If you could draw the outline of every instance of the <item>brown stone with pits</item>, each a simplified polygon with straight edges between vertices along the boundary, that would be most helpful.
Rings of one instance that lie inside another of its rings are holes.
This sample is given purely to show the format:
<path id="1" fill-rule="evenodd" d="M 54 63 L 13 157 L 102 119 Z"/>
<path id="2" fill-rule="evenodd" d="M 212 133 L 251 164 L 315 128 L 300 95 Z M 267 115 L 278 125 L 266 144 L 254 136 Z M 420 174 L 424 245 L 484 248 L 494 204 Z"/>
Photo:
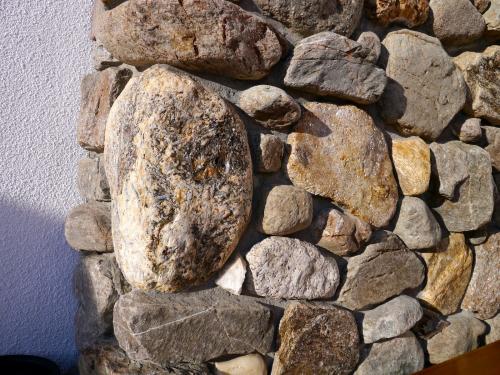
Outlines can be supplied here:
<path id="1" fill-rule="evenodd" d="M 387 26 L 392 23 L 402 24 L 410 28 L 412 28 L 422 24 L 427 20 L 429 12 L 429 0 L 366 0 L 365 4 L 369 17 L 376 19 L 382 25 Z"/>

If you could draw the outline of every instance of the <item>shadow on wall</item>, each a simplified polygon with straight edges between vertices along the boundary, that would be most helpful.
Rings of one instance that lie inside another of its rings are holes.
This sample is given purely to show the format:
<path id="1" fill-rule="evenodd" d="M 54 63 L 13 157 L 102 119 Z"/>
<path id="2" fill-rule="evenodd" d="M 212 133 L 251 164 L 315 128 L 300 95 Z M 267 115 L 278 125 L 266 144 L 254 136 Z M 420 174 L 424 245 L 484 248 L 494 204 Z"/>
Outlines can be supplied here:
<path id="1" fill-rule="evenodd" d="M 37 211 L 22 207 L 16 207 L 0 196 L 0 354 L 30 354 L 48 358 L 58 363 L 63 373 L 75 365 L 77 354 L 74 342 L 74 318 L 76 303 L 73 293 L 72 273 L 79 255 L 68 247 L 64 238 L 63 219 L 42 215 Z"/>

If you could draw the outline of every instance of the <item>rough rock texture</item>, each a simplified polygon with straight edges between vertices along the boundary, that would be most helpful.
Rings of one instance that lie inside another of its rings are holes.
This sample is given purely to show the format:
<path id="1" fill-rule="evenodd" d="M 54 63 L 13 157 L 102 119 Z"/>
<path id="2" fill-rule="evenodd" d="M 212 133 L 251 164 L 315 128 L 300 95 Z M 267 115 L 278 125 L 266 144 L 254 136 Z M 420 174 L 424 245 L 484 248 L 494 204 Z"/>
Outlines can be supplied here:
<path id="1" fill-rule="evenodd" d="M 265 127 L 278 130 L 289 126 L 298 121 L 301 115 L 301 109 L 298 103 L 282 89 L 273 86 L 263 85 L 257 85 L 243 91 L 239 96 L 238 105 L 242 110 L 259 123 Z"/>
<path id="2" fill-rule="evenodd" d="M 281 168 L 284 151 L 284 143 L 278 136 L 271 134 L 266 134 L 260 133 L 254 142 L 251 141 L 255 171 L 262 173 L 270 173 L 279 171 Z"/>
<path id="3" fill-rule="evenodd" d="M 353 315 L 348 311 L 324 304 L 318 305 L 301 302 L 296 302 L 288 305 L 281 321 L 279 330 L 280 342 L 280 347 L 273 364 L 272 375 L 289 374 L 316 374 L 320 375 L 335 374 L 350 374 L 354 369 L 359 359 L 359 341 L 358 330 Z"/>
<path id="4" fill-rule="evenodd" d="M 292 30 L 302 35 L 307 36 L 321 32 L 330 30 L 340 35 L 350 36 L 357 26 L 362 15 L 363 5 L 363 0 L 338 0 L 334 2 L 327 0 L 304 1 L 300 0 L 254 0 L 262 12 L 262 13 L 279 21 Z"/>
<path id="5" fill-rule="evenodd" d="M 249 354 L 249 355 L 238 357 L 234 359 L 228 361 L 222 362 L 216 362 L 215 365 L 217 375 L 267 375 L 267 367 L 265 362 L 262 356 L 258 354 Z"/>
<path id="6" fill-rule="evenodd" d="M 389 53 L 384 56 L 384 63 L 388 80 L 387 87 L 379 102 L 382 115 L 388 124 L 393 124 L 403 135 L 416 135 L 428 140 L 435 140 L 441 133 L 451 120 L 462 108 L 465 102 L 466 93 L 464 79 L 458 70 L 453 66 L 453 61 L 443 49 L 439 40 L 418 32 L 407 30 L 401 30 L 388 33 L 382 43 Z"/>
<path id="7" fill-rule="evenodd" d="M 72 209 L 68 214 L 65 221 L 64 230 L 66 239 L 69 245 L 74 249 L 83 251 L 104 252 L 113 252 L 113 242 L 111 226 L 110 208 L 110 204 L 105 202 L 92 202 L 80 205 Z"/>
<path id="8" fill-rule="evenodd" d="M 246 270 L 247 264 L 243 257 L 238 253 L 234 258 L 228 262 L 220 273 L 215 282 L 217 285 L 233 294 L 240 295 L 242 291 L 244 280 L 245 282 Z"/>
<path id="9" fill-rule="evenodd" d="M 469 43 L 481 37 L 486 27 L 486 23 L 481 14 L 469 0 L 430 0 L 429 5 L 432 11 L 432 30 L 435 35 L 443 44 L 454 45 L 460 45 Z"/>
<path id="10" fill-rule="evenodd" d="M 271 350 L 274 328 L 270 310 L 250 298 L 232 295 L 217 288 L 198 292 L 171 294 L 149 293 L 137 290 L 122 296 L 115 305 L 114 316 L 114 324 L 115 334 L 120 345 L 132 360 L 146 360 L 155 364 L 165 365 L 171 362 L 202 362 L 214 359 L 224 354 L 245 354 L 257 351 L 263 354 Z"/>
<path id="11" fill-rule="evenodd" d="M 81 159 L 78 164 L 77 181 L 77 186 L 80 194 L 85 200 L 107 201 L 111 200 L 109 187 L 105 173 L 105 169 L 103 164 L 101 155 L 95 155 L 94 157 Z"/>
<path id="12" fill-rule="evenodd" d="M 477 348 L 478 344 L 478 336 L 482 335 L 486 329 L 486 325 L 474 317 L 470 312 L 462 312 L 457 314 L 449 316 L 447 319 L 450 324 L 452 323 L 427 341 L 427 350 L 429 354 L 429 361 L 433 364 L 437 364 L 465 353 Z"/>
<path id="13" fill-rule="evenodd" d="M 367 60 L 372 62 L 376 64 L 380 56 L 381 52 L 381 42 L 379 37 L 373 32 L 369 31 L 365 31 L 360 34 L 357 40 L 357 42 L 366 48 L 370 49 L 370 52 L 367 57 Z"/>
<path id="14" fill-rule="evenodd" d="M 482 129 L 484 133 L 486 140 L 488 144 L 484 149 L 489 153 L 491 160 L 492 166 L 496 172 L 500 171 L 500 127 L 484 126 Z"/>
<path id="15" fill-rule="evenodd" d="M 482 135 L 481 126 L 481 119 L 477 118 L 462 118 L 460 115 L 460 118 L 456 120 L 453 120 L 451 128 L 454 134 L 458 137 L 460 141 L 467 143 L 474 143 L 480 141 Z"/>
<path id="16" fill-rule="evenodd" d="M 387 341 L 376 343 L 372 345 L 368 355 L 359 366 L 354 374 L 357 375 L 408 375 L 413 374 L 423 369 L 424 365 L 424 353 L 418 341 L 413 333 L 408 332 L 400 336 Z"/>
<path id="17" fill-rule="evenodd" d="M 81 104 L 77 130 L 77 139 L 80 146 L 90 151 L 103 152 L 104 148 L 104 139 L 107 119 L 112 105 L 123 89 L 132 75 L 132 71 L 125 68 L 110 68 L 100 72 L 95 72 L 84 77 L 81 84 Z"/>
<path id="18" fill-rule="evenodd" d="M 365 5 L 368 15 L 384 26 L 387 26 L 392 23 L 402 24 L 410 28 L 412 28 L 422 24 L 427 20 L 429 12 L 429 7 L 428 0 L 365 0 Z"/>
<path id="19" fill-rule="evenodd" d="M 362 254 L 349 259 L 346 280 L 339 294 L 338 302 L 351 309 L 362 309 L 381 302 L 410 288 L 417 288 L 424 279 L 424 266 L 415 254 L 407 249 L 402 241 L 396 236 L 389 232 L 379 232 L 374 239 L 374 243 L 368 246 Z"/>
<path id="20" fill-rule="evenodd" d="M 469 52 L 465 52 L 454 58 L 454 63 L 461 71 L 465 79 L 468 88 L 467 93 L 467 101 L 464 110 L 472 116 L 484 118 L 494 125 L 500 125 L 500 104 L 498 98 L 500 94 L 500 74 L 498 74 L 500 67 L 500 46 L 489 46 L 483 53 Z"/>
<path id="21" fill-rule="evenodd" d="M 500 340 L 500 314 L 498 314 L 493 318 L 485 321 L 488 325 L 489 326 L 489 330 L 485 337 L 485 340 L 486 344 L 489 344 L 497 341 Z"/>
<path id="22" fill-rule="evenodd" d="M 435 250 L 435 252 L 421 254 L 427 266 L 427 281 L 424 289 L 418 294 L 418 298 L 431 307 L 437 310 L 444 315 L 448 315 L 454 313 L 459 309 L 461 301 L 464 295 L 472 273 L 473 254 L 465 242 L 465 236 L 461 233 L 451 233 L 449 237 L 444 239 Z"/>
<path id="23" fill-rule="evenodd" d="M 429 185 L 431 173 L 430 150 L 428 145 L 419 137 L 410 137 L 408 138 L 397 138 L 392 141 L 392 157 L 399 184 L 404 195 L 420 195 L 427 191 Z"/>
<path id="24" fill-rule="evenodd" d="M 365 344 L 373 343 L 382 339 L 392 338 L 400 335 L 410 330 L 423 316 L 423 311 L 418 301 L 413 298 L 403 295 L 401 295 L 373 309 L 363 313 L 362 330 Z"/>
<path id="25" fill-rule="evenodd" d="M 238 6 L 223 0 L 206 1 L 202 0 L 187 0 L 180 2 L 173 0 L 130 0 L 109 11 L 101 13 L 97 21 L 96 36 L 110 53 L 122 62 L 137 66 L 164 63 L 188 70 L 209 72 L 239 79 L 262 79 L 280 59 L 282 54 L 282 46 L 278 35 L 261 19 L 243 10 Z"/>
<path id="26" fill-rule="evenodd" d="M 471 1 L 479 12 L 482 13 L 483 13 L 487 10 L 490 5 L 490 0 L 471 0 Z M 492 0 L 494 1 L 496 0 Z"/>
<path id="27" fill-rule="evenodd" d="M 340 279 L 338 267 L 334 259 L 323 255 L 314 245 L 300 240 L 283 237 L 269 237 L 253 246 L 246 256 L 248 264 L 248 289 L 260 296 L 275 298 L 294 299 L 306 299 L 329 298 L 333 296 L 337 288 Z"/>
<path id="28" fill-rule="evenodd" d="M 394 233 L 400 237 L 408 248 L 414 250 L 431 248 L 437 245 L 441 241 L 442 235 L 441 227 L 435 218 L 432 212 L 424 201 L 416 197 L 404 197 L 402 201 L 394 230 Z"/>
<path id="29" fill-rule="evenodd" d="M 207 375 L 212 374 L 205 364 L 186 363 L 170 364 L 168 366 L 162 367 L 149 363 L 134 361 L 129 359 L 116 343 L 112 342 L 103 342 L 91 348 L 83 350 L 79 359 L 78 367 L 80 375 Z"/>
<path id="30" fill-rule="evenodd" d="M 117 260 L 126 278 L 135 288 L 176 291 L 205 280 L 222 267 L 236 246 L 250 218 L 252 194 L 252 165 L 246 132 L 242 122 L 232 108 L 222 99 L 187 76 L 174 73 L 164 66 L 154 66 L 131 81 L 113 107 L 107 124 L 105 162 L 112 198 L 113 234 Z"/>
<path id="31" fill-rule="evenodd" d="M 258 229 L 263 233 L 270 235 L 286 235 L 294 233 L 309 227 L 313 218 L 313 200 L 311 194 L 301 188 L 289 185 L 279 185 L 273 187 L 268 191 L 263 194 L 258 210 L 259 219 L 258 224 Z"/>
<path id="32" fill-rule="evenodd" d="M 371 226 L 354 216 L 335 209 L 323 209 L 315 218 L 312 227 L 312 231 L 314 243 L 339 256 L 349 256 L 359 251 L 360 247 L 370 239 L 372 233 Z"/>
<path id="33" fill-rule="evenodd" d="M 123 63 L 116 59 L 102 46 L 102 44 L 97 41 L 93 41 L 91 47 L 91 58 L 94 69 L 99 71 L 111 67 L 119 66 Z"/>
<path id="34" fill-rule="evenodd" d="M 387 81 L 384 71 L 376 66 L 373 60 L 373 53 L 371 48 L 367 48 L 357 42 L 340 35 L 330 32 L 323 32 L 301 40 L 295 47 L 291 61 L 284 80 L 286 86 L 322 96 L 330 96 L 350 100 L 362 104 L 374 103 L 379 99 L 386 85 Z"/>
<path id="35" fill-rule="evenodd" d="M 493 213 L 494 203 L 494 185 L 491 176 L 492 172 L 490 158 L 488 153 L 480 147 L 463 143 L 459 141 L 452 141 L 440 146 L 444 155 L 443 161 L 439 161 L 441 154 L 436 152 L 437 146 L 430 145 L 436 160 L 438 176 L 442 182 L 441 176 L 442 166 L 446 166 L 447 161 L 451 161 L 453 165 L 462 164 L 461 168 L 466 167 L 468 177 L 461 183 L 456 190 L 453 201 L 445 199 L 439 206 L 434 208 L 435 212 L 440 216 L 448 230 L 454 232 L 462 232 L 475 230 L 490 222 Z M 462 170 L 455 170 L 456 176 L 461 176 Z M 445 173 L 453 173 L 452 169 Z"/>
<path id="36" fill-rule="evenodd" d="M 489 8 L 483 15 L 484 20 L 485 18 L 486 24 L 486 35 L 499 36 L 500 34 L 500 0 L 492 0 Z"/>
<path id="37" fill-rule="evenodd" d="M 496 315 L 500 308 L 500 231 L 490 235 L 485 243 L 474 247 L 475 259 L 473 273 L 464 298 L 462 302 L 462 309 L 469 310 L 473 312 L 482 319 L 489 319 Z"/>
<path id="38" fill-rule="evenodd" d="M 375 126 L 370 116 L 362 110 L 350 105 L 338 106 L 334 104 L 310 102 L 304 105 L 306 110 L 301 119 L 288 138 L 291 149 L 287 165 L 288 176 L 294 185 L 301 187 L 313 194 L 328 198 L 361 219 L 374 226 L 381 227 L 386 225 L 395 213 L 398 197 L 397 185 L 392 171 L 392 167 L 383 133 Z"/>

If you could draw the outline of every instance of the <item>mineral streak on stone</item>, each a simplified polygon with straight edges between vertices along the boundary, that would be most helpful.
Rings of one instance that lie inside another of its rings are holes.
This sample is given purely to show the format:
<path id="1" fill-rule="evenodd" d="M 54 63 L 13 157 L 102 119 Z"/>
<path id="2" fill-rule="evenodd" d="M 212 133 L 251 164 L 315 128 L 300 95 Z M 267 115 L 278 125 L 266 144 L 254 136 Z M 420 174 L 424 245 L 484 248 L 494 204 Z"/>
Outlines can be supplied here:
<path id="1" fill-rule="evenodd" d="M 368 16 L 375 19 L 384 26 L 387 26 L 392 23 L 402 24 L 410 28 L 412 28 L 422 24 L 427 20 L 429 12 L 429 4 L 428 0 L 365 0 L 365 7 L 367 10 Z"/>
<path id="2" fill-rule="evenodd" d="M 114 316 L 114 326 L 116 338 L 129 357 L 134 360 L 142 360 L 163 366 L 173 362 L 206 362 L 224 355 L 247 354 L 255 351 L 264 354 L 272 349 L 274 326 L 271 311 L 251 298 L 232 295 L 220 289 L 210 289 L 197 292 L 170 294 L 151 293 L 135 290 L 121 297 L 115 305 Z"/>
<path id="3" fill-rule="evenodd" d="M 279 21 L 292 30 L 302 35 L 307 36 L 324 31 L 332 31 L 340 35 L 350 36 L 357 26 L 362 16 L 363 4 L 363 0 L 316 0 L 312 1 L 294 0 L 254 0 L 262 13 Z"/>
<path id="4" fill-rule="evenodd" d="M 500 231 L 490 235 L 485 243 L 474 247 L 475 258 L 475 262 L 472 276 L 462 303 L 462 309 L 468 310 L 473 312 L 482 319 L 488 319 L 494 317 L 500 309 Z"/>
<path id="5" fill-rule="evenodd" d="M 279 330 L 280 346 L 273 363 L 272 375 L 291 374 L 313 374 L 318 375 L 341 374 L 351 374 L 359 360 L 359 336 L 357 327 L 352 313 L 334 306 L 323 304 L 314 304 L 302 302 L 293 302 L 288 305 L 281 321 Z"/>
<path id="6" fill-rule="evenodd" d="M 246 256 L 249 268 L 247 281 L 248 289 L 260 296 L 269 297 L 279 299 L 313 299 L 333 297 L 340 280 L 339 272 L 335 259 L 323 255 L 314 245 L 300 240 L 283 237 L 269 237 L 253 246 Z"/>
<path id="7" fill-rule="evenodd" d="M 462 109 L 465 102 L 466 88 L 463 77 L 458 70 L 454 67 L 453 62 L 441 45 L 438 39 L 410 30 L 401 30 L 388 33 L 382 43 L 389 53 L 383 55 L 388 79 L 387 87 L 379 103 L 382 115 L 386 122 L 395 126 L 402 135 L 416 135 L 428 140 L 435 140 L 458 112 Z"/>
<path id="8" fill-rule="evenodd" d="M 81 86 L 81 104 L 77 130 L 77 138 L 80 146 L 90 151 L 103 152 L 106 123 L 112 105 L 123 89 L 132 75 L 132 71 L 126 68 L 110 68 L 100 72 L 96 72 L 85 76 L 82 81 Z"/>
<path id="9" fill-rule="evenodd" d="M 435 212 L 440 216 L 448 230 L 452 232 L 462 232 L 475 230 L 482 227 L 491 221 L 494 207 L 494 186 L 491 175 L 492 171 L 490 158 L 488 152 L 477 146 L 466 144 L 459 141 L 451 141 L 443 145 L 445 155 L 448 151 L 456 156 L 452 164 L 459 164 L 463 159 L 463 165 L 467 170 L 468 177 L 464 182 L 459 185 L 454 200 L 449 200 L 445 199 L 442 204 L 434 208 Z M 434 153 L 438 164 L 438 154 Z M 431 148 L 435 151 L 431 144 Z"/>
<path id="10" fill-rule="evenodd" d="M 404 195 L 420 195 L 427 191 L 429 185 L 431 173 L 431 169 L 430 150 L 428 145 L 419 137 L 411 137 L 407 138 L 400 138 L 392 140 L 392 157 L 400 187 Z"/>
<path id="11" fill-rule="evenodd" d="M 338 302 L 350 309 L 364 309 L 381 302 L 410 288 L 416 288 L 423 282 L 425 274 L 424 266 L 415 254 L 407 249 L 403 242 L 396 236 L 389 232 L 380 232 L 375 236 L 374 243 L 368 246 L 362 254 L 348 259 L 346 280 L 339 294 Z"/>
<path id="12" fill-rule="evenodd" d="M 241 255 L 238 253 L 234 259 L 227 263 L 217 278 L 215 283 L 222 288 L 228 291 L 233 294 L 240 295 L 242 291 L 243 284 L 245 280 L 247 263 Z"/>
<path id="13" fill-rule="evenodd" d="M 115 8 L 100 14 L 96 29 L 96 36 L 110 53 L 119 60 L 131 65 L 140 66 L 162 63 L 169 64 L 183 69 L 220 74 L 234 78 L 253 80 L 263 78 L 280 59 L 283 51 L 279 36 L 261 19 L 243 10 L 239 6 L 223 0 L 187 0 L 183 1 L 171 0 L 130 0 Z"/>
<path id="14" fill-rule="evenodd" d="M 322 96 L 330 96 L 350 100 L 362 104 L 374 103 L 380 98 L 387 82 L 384 70 L 377 67 L 374 62 L 373 50 L 343 36 L 332 32 L 323 32 L 301 40 L 295 47 L 293 55 L 284 80 L 286 86 Z"/>
<path id="15" fill-rule="evenodd" d="M 267 375 L 267 367 L 265 362 L 262 356 L 258 354 L 249 354 L 249 355 L 238 357 L 231 360 L 226 361 L 222 362 L 216 362 L 215 365 L 217 375 Z"/>
<path id="16" fill-rule="evenodd" d="M 362 110 L 350 105 L 338 106 L 334 104 L 310 102 L 304 105 L 306 111 L 292 133 L 287 137 L 291 150 L 287 165 L 288 176 L 294 185 L 301 187 L 313 194 L 328 198 L 357 217 L 376 227 L 382 227 L 388 224 L 395 212 L 398 198 L 397 186 L 383 133 L 375 126 L 371 117 Z"/>
<path id="17" fill-rule="evenodd" d="M 78 164 L 77 183 L 78 189 L 82 197 L 87 200 L 106 201 L 111 201 L 109 187 L 105 173 L 105 169 L 103 164 L 101 155 L 95 155 L 94 157 L 81 159 Z"/>
<path id="18" fill-rule="evenodd" d="M 463 74 L 467 87 L 467 100 L 464 109 L 467 113 L 475 117 L 480 117 L 485 119 L 494 125 L 500 125 L 500 102 L 498 98 L 500 95 L 500 74 L 498 73 L 500 69 L 500 46 L 495 45 L 487 48 L 483 53 L 469 52 L 465 52 L 454 58 L 454 62 Z"/>
<path id="19" fill-rule="evenodd" d="M 451 233 L 449 238 L 445 238 L 433 252 L 421 254 L 427 266 L 427 281 L 424 289 L 418 294 L 418 298 L 431 307 L 437 310 L 444 315 L 453 314 L 459 309 L 461 301 L 464 295 L 472 273 L 473 254 L 465 242 L 465 236 L 461 233 Z"/>
<path id="20" fill-rule="evenodd" d="M 173 292 L 203 282 L 222 267 L 236 246 L 250 218 L 252 195 L 252 166 L 245 127 L 235 111 L 222 99 L 187 76 L 174 73 L 164 66 L 154 66 L 137 78 L 133 78 L 113 107 L 107 125 L 105 162 L 112 198 L 113 231 L 117 260 L 127 280 L 136 288 Z"/>
<path id="21" fill-rule="evenodd" d="M 99 252 L 113 252 L 113 243 L 111 225 L 110 208 L 110 204 L 105 202 L 90 202 L 76 207 L 71 210 L 66 218 L 64 228 L 66 240 L 71 247 L 77 250 Z"/>

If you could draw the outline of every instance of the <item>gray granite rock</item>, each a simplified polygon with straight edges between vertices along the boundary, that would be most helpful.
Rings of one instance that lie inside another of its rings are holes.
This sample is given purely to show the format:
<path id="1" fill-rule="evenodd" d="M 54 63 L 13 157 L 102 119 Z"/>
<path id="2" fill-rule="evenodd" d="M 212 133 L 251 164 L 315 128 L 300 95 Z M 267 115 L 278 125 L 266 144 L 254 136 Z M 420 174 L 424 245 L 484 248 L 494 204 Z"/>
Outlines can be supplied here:
<path id="1" fill-rule="evenodd" d="M 109 188 L 101 155 L 97 154 L 89 157 L 81 159 L 78 164 L 77 179 L 77 186 L 80 194 L 84 199 L 92 201 L 92 200 L 99 201 L 109 201 L 111 200 Z"/>
<path id="2" fill-rule="evenodd" d="M 371 51 L 367 57 L 367 60 L 372 62 L 376 64 L 380 56 L 381 52 L 381 42 L 378 36 L 373 32 L 369 31 L 365 31 L 360 34 L 357 40 L 357 42 L 366 48 L 367 48 Z"/>
<path id="3" fill-rule="evenodd" d="M 441 228 L 434 215 L 427 205 L 421 198 L 406 196 L 402 200 L 399 212 L 393 232 L 400 237 L 408 248 L 413 250 L 422 249 L 427 249 L 437 246 L 441 240 L 442 236 Z"/>
<path id="4" fill-rule="evenodd" d="M 278 136 L 271 134 L 265 134 L 261 133 L 255 138 L 251 138 L 251 149 L 254 163 L 255 171 L 261 173 L 270 173 L 279 171 L 281 168 L 284 151 L 284 143 Z"/>
<path id="5" fill-rule="evenodd" d="M 171 294 L 150 293 L 136 290 L 122 296 L 115 305 L 114 316 L 114 331 L 120 345 L 132 360 L 145 360 L 151 363 L 164 366 L 172 362 L 205 362 L 224 355 L 247 354 L 256 351 L 264 354 L 271 350 L 273 339 L 274 327 L 271 311 L 250 297 L 236 296 L 219 289 L 211 289 L 195 292 Z"/>
<path id="6" fill-rule="evenodd" d="M 387 51 L 381 60 L 386 68 L 388 83 L 379 103 L 382 115 L 386 122 L 393 125 L 402 135 L 416 135 L 428 140 L 435 140 L 442 132 L 454 117 L 462 108 L 465 102 L 466 90 L 464 79 L 442 46 L 438 39 L 426 35 L 422 33 L 408 30 L 400 30 L 389 33 L 382 42 Z"/>
<path id="7" fill-rule="evenodd" d="M 492 166 L 495 172 L 500 172 L 500 128 L 491 126 L 483 126 L 482 129 L 484 133 L 486 140 L 488 144 L 484 149 L 489 153 L 491 160 Z"/>
<path id="8" fill-rule="evenodd" d="M 343 36 L 330 32 L 323 32 L 301 40 L 295 47 L 293 55 L 284 80 L 286 86 L 322 96 L 336 97 L 353 101 L 362 104 L 374 103 L 380 98 L 387 82 L 384 71 L 375 65 L 373 59 L 373 50 Z"/>
<path id="9" fill-rule="evenodd" d="M 500 314 L 497 314 L 496 316 L 490 319 L 483 321 L 488 325 L 489 329 L 485 337 L 485 340 L 486 344 L 490 344 L 500 340 Z"/>
<path id="10" fill-rule="evenodd" d="M 423 316 L 423 312 L 419 302 L 415 299 L 405 295 L 401 295 L 371 310 L 363 312 L 362 330 L 365 345 L 371 343 L 384 339 L 392 338 L 403 334 L 411 329 Z"/>
<path id="11" fill-rule="evenodd" d="M 481 140 L 482 133 L 481 128 L 481 119 L 477 118 L 466 118 L 460 115 L 459 118 L 454 119 L 452 123 L 451 128 L 454 134 L 458 137 L 460 141 L 467 143 L 473 143 L 477 142 Z"/>
<path id="12" fill-rule="evenodd" d="M 339 270 L 335 260 L 322 254 L 314 245 L 300 240 L 283 237 L 269 237 L 253 246 L 246 256 L 248 264 L 247 285 L 249 290 L 260 296 L 275 298 L 296 299 L 307 299 L 330 298 L 334 295 L 340 280 Z"/>

